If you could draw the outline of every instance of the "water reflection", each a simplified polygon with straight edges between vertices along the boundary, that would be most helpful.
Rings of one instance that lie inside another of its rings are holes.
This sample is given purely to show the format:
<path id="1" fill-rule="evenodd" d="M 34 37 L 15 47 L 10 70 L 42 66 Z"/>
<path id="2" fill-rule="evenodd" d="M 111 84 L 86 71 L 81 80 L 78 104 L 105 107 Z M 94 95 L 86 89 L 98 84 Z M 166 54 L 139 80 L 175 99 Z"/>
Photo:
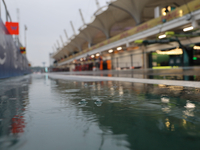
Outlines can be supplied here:
<path id="1" fill-rule="evenodd" d="M 190 109 L 194 109 L 196 107 L 195 104 L 191 103 L 188 99 L 185 107 L 184 105 L 185 108 Z"/>
<path id="2" fill-rule="evenodd" d="M 24 81 L 19 80 L 14 82 L 10 81 L 6 84 L 0 81 L 0 84 L 5 86 L 0 86 L 0 149 L 15 149 L 15 145 L 21 145 L 18 149 L 22 150 L 33 149 L 51 150 L 58 149 L 105 149 L 124 150 L 147 149 L 151 150 L 186 149 L 196 149 L 200 146 L 199 142 L 200 132 L 200 116 L 199 112 L 200 104 L 197 100 L 199 99 L 200 93 L 199 89 L 162 85 L 155 85 L 135 83 L 106 81 L 94 82 L 88 82 L 66 81 L 58 79 L 54 80 L 47 77 L 49 76 L 34 76 L 31 81 L 27 77 Z"/>
<path id="3" fill-rule="evenodd" d="M 31 81 L 29 76 L 25 77 L 14 79 L 1 80 L 0 83 L 0 149 L 6 149 L 19 143 L 19 139 L 20 135 L 24 132 L 26 125 L 26 121 L 24 116 L 29 104 L 29 98 L 28 94 L 29 88 L 28 86 Z"/>
<path id="4" fill-rule="evenodd" d="M 97 99 L 94 103 L 99 107 L 104 103 L 99 99 Z"/>
<path id="5" fill-rule="evenodd" d="M 165 106 L 167 107 L 163 107 L 162 110 L 163 112 L 167 113 L 171 112 L 171 107 L 169 106 Z"/>
<path id="6" fill-rule="evenodd" d="M 200 136 L 200 133 L 194 135 L 188 134 L 200 130 L 200 115 L 194 115 L 194 109 L 189 109 L 184 107 L 186 102 L 187 102 L 186 106 L 192 106 L 187 101 L 187 99 L 195 100 L 200 94 L 198 89 L 188 88 L 175 86 L 142 84 L 138 83 L 120 82 L 82 82 L 75 84 L 69 81 L 65 84 L 59 84 L 60 81 L 57 81 L 59 89 L 55 91 L 62 94 L 62 88 L 81 89 L 77 94 L 76 92 L 76 97 L 71 97 L 67 99 L 74 107 L 81 118 L 86 118 L 84 123 L 88 124 L 86 131 L 83 136 L 87 137 L 92 123 L 97 124 L 99 129 L 95 131 L 101 136 L 96 138 L 101 141 L 98 149 L 105 149 L 109 147 L 112 149 L 166 149 L 174 149 L 174 147 L 178 147 L 178 149 L 185 149 L 185 147 L 190 147 L 194 149 L 199 145 L 198 140 Z M 86 101 L 81 102 L 79 98 L 83 98 L 87 99 L 87 107 L 76 107 L 76 103 L 81 104 Z M 114 144 L 106 142 L 110 140 L 115 140 Z M 190 119 L 187 117 L 195 117 L 195 119 Z M 148 141 L 145 145 L 144 141 Z M 95 106 L 101 106 L 99 107 L 93 107 Z M 188 139 L 194 139 L 189 141 Z"/>
<path id="7" fill-rule="evenodd" d="M 190 108 L 186 110 L 182 112 L 185 114 L 184 115 L 192 117 L 194 117 L 194 108 Z"/>
<path id="8" fill-rule="evenodd" d="M 83 106 L 87 106 L 86 105 L 88 102 L 84 99 L 82 99 L 78 104 Z"/>
<path id="9" fill-rule="evenodd" d="M 188 100 L 187 99 L 186 106 L 183 106 L 187 109 L 184 111 L 183 110 L 184 115 L 190 117 L 194 117 L 194 112 L 196 105 Z"/>
<path id="10" fill-rule="evenodd" d="M 163 95 L 162 97 L 161 95 L 161 102 L 164 103 L 169 103 L 170 102 L 170 98 L 167 96 Z"/>

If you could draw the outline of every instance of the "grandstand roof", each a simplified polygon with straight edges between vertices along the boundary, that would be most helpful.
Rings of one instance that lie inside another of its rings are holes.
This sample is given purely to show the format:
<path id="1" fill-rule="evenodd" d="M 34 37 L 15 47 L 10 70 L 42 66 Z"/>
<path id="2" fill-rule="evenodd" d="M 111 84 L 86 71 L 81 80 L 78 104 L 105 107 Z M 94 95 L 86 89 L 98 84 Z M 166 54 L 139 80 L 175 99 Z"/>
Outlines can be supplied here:
<path id="1" fill-rule="evenodd" d="M 94 14 L 94 20 L 90 23 L 84 25 L 84 27 L 79 29 L 79 33 L 78 34 L 73 36 L 64 46 L 61 50 L 57 51 L 53 56 L 55 59 L 59 59 L 65 57 L 63 56 L 71 54 L 75 52 L 80 52 L 85 49 L 91 46 L 101 42 L 112 37 L 116 35 L 132 28 L 142 23 L 154 18 L 154 8 L 158 6 L 162 8 L 170 5 L 171 6 L 178 7 L 183 4 L 188 2 L 192 0 L 175 0 L 177 1 L 171 0 L 119 0 L 112 2 L 108 3 L 108 5 L 101 8 L 97 11 Z"/>

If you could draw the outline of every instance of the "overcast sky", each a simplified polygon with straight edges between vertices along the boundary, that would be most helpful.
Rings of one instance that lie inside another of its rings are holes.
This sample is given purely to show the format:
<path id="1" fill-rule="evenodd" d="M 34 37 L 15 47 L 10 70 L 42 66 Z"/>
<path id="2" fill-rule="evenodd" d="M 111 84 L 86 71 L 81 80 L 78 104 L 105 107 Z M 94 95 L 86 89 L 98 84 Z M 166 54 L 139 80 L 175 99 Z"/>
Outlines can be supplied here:
<path id="1" fill-rule="evenodd" d="M 83 25 L 79 13 L 79 9 L 81 9 L 84 17 L 87 23 L 90 22 L 91 18 L 93 14 L 97 9 L 96 5 L 95 0 L 5 0 L 9 11 L 13 21 L 17 21 L 17 8 L 21 9 L 20 10 L 20 39 L 24 45 L 24 25 L 27 25 L 28 29 L 27 34 L 27 56 L 29 61 L 31 62 L 32 66 L 42 66 L 42 62 L 46 62 L 46 65 L 49 65 L 49 53 L 53 51 L 52 47 L 58 39 L 61 44 L 60 36 L 61 34 L 66 43 L 66 38 L 64 33 L 64 29 L 66 29 L 69 36 L 71 36 L 73 33 L 69 22 L 72 21 L 76 29 L 77 34 L 78 32 L 78 28 Z M 99 0 L 100 6 L 104 6 L 108 0 Z M 2 18 L 5 22 L 5 14 L 3 8 L 2 9 Z M 1 8 L 3 6 L 1 3 Z"/>

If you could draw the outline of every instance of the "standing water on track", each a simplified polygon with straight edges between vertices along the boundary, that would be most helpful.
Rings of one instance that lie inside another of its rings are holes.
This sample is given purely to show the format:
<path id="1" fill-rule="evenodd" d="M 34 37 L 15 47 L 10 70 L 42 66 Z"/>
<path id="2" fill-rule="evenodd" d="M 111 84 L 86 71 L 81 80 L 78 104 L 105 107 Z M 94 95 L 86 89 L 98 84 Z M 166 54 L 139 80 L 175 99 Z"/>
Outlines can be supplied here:
<path id="1" fill-rule="evenodd" d="M 199 150 L 200 144 L 199 142 L 200 138 L 200 89 L 188 88 L 177 86 L 156 85 L 136 83 L 107 81 L 89 82 L 66 81 L 59 79 L 51 79 L 46 75 L 34 75 L 3 80 L 0 80 L 0 150 L 14 150 L 12 149 L 27 150 L 81 150 L 79 149 L 91 150 L 178 150 L 176 149 L 186 150 L 190 149 L 195 150 Z"/>

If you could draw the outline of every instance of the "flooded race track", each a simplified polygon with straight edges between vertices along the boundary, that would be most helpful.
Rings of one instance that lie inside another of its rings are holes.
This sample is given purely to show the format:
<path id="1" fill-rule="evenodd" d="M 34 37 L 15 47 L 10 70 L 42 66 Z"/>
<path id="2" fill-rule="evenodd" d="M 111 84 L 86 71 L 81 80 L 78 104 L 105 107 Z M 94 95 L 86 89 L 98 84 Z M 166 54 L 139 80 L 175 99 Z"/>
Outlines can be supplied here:
<path id="1" fill-rule="evenodd" d="M 91 150 L 178 150 L 176 149 L 186 150 L 190 149 L 199 150 L 200 144 L 200 89 L 194 88 L 188 88 L 180 86 L 169 86 L 163 85 L 110 81 L 70 81 L 59 79 L 52 79 L 45 75 L 34 75 L 3 80 L 0 80 L 0 150 L 11 150 L 15 149 L 24 150 L 81 150 L 79 149 Z"/>

